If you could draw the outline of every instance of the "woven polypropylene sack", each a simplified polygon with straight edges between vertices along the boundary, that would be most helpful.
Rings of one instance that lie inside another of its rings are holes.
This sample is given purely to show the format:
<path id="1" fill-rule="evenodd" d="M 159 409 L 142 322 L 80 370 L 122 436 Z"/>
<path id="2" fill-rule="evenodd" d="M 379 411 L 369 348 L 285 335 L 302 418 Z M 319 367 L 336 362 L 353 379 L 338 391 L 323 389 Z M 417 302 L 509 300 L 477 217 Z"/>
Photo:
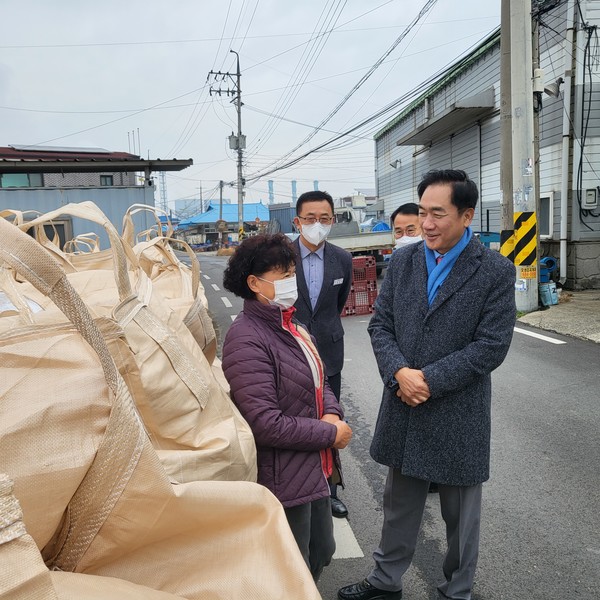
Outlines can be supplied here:
<path id="1" fill-rule="evenodd" d="M 172 227 L 168 215 L 156 208 L 141 204 L 135 204 L 128 208 L 123 218 L 122 235 L 124 242 L 132 246 L 142 268 L 172 308 L 178 312 L 202 349 L 211 364 L 216 356 L 216 334 L 208 310 L 208 303 L 200 277 L 200 265 L 195 253 L 185 241 L 171 239 Z M 140 232 L 136 237 L 133 216 L 142 211 L 151 213 L 156 223 L 156 227 L 145 232 Z M 175 243 L 188 255 L 190 262 L 189 267 L 181 261 L 170 244 Z M 161 213 L 165 219 L 166 225 L 160 219 Z"/>
<path id="2" fill-rule="evenodd" d="M 91 464 L 69 499 L 58 529 L 43 549 L 43 555 L 49 568 L 117 578 L 192 600 L 210 598 L 218 600 L 231 598 L 308 600 L 317 599 L 319 595 L 288 526 L 282 507 L 266 488 L 250 482 L 196 482 L 179 485 L 172 484 L 147 438 L 128 391 L 117 371 L 101 334 L 81 300 L 55 262 L 46 253 L 33 252 L 33 258 L 25 256 L 35 244 L 27 235 L 15 241 L 13 227 L 0 221 L 0 256 L 44 293 L 49 295 L 97 355 L 105 380 L 105 391 L 111 409 L 105 420 L 96 424 L 100 440 Z M 39 432 L 30 427 L 29 435 L 16 438 L 15 456 L 21 456 L 21 465 L 14 490 L 19 489 L 19 480 L 26 472 L 33 482 L 50 469 L 60 473 L 73 457 L 65 452 L 57 457 L 40 452 L 38 445 Z M 75 455 L 84 426 L 74 423 L 71 431 L 65 434 Z M 59 379 L 51 377 L 46 381 L 44 393 L 63 384 Z M 39 423 L 38 428 L 52 430 L 57 425 L 53 418 Z M 38 485 L 38 494 L 52 496 L 52 489 Z M 75 401 L 87 406 L 87 396 L 84 389 Z M 30 521 L 29 508 L 23 506 L 25 524 Z"/>
<path id="3" fill-rule="evenodd" d="M 181 597 L 134 584 L 119 579 L 62 572 L 50 572 L 44 563 L 40 553 L 33 539 L 27 532 L 22 519 L 22 512 L 17 499 L 12 493 L 12 482 L 5 474 L 0 473 L 0 598 L 4 600 L 103 600 L 115 598 L 122 600 L 177 600 Z"/>
<path id="4" fill-rule="evenodd" d="M 112 269 L 75 270 L 67 274 L 69 279 L 94 316 L 115 320 L 114 326 L 102 328 L 117 366 L 128 384 L 152 441 L 169 475 L 179 483 L 200 480 L 256 480 L 256 449 L 250 428 L 215 375 L 220 366 L 212 368 L 179 312 L 172 308 L 142 269 L 131 270 L 130 256 L 132 252 L 98 208 L 90 203 L 67 206 L 34 220 L 29 226 L 39 226 L 50 218 L 55 218 L 61 211 L 102 224 L 111 240 L 113 254 Z M 53 303 L 28 283 L 22 282 L 19 292 L 51 312 Z M 130 280 L 134 280 L 135 294 Z"/>
<path id="5" fill-rule="evenodd" d="M 210 364 L 214 361 L 217 346 L 215 330 L 208 311 L 207 299 L 200 281 L 200 270 L 198 260 L 191 248 L 186 243 L 179 241 L 175 242 L 189 254 L 191 267 L 187 267 L 177 256 L 169 244 L 174 241 L 160 235 L 151 240 L 138 242 L 133 248 L 139 261 L 140 267 L 147 274 L 155 288 L 165 300 L 171 309 L 178 313 L 203 351 Z"/>
<path id="6" fill-rule="evenodd" d="M 15 479 L 16 491 L 25 512 L 27 528 L 40 547 L 45 546 L 58 527 L 68 504 L 94 459 L 109 415 L 112 400 L 96 355 L 71 323 L 57 324 L 55 319 L 46 320 L 41 313 L 33 325 L 23 324 L 17 316 L 0 318 L 0 362 L 2 369 L 0 380 L 0 467 Z"/>

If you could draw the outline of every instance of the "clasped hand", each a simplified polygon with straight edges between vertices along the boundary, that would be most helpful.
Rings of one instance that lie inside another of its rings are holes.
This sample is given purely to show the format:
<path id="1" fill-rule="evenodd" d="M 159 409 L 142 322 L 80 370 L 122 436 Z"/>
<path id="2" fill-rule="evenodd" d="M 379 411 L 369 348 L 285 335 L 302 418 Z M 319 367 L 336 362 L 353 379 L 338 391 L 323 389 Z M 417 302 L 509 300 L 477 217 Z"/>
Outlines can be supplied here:
<path id="1" fill-rule="evenodd" d="M 325 414 L 320 420 L 326 422 L 333 424 L 337 428 L 335 441 L 332 448 L 339 449 L 344 449 L 348 444 L 352 436 L 352 431 L 349 425 L 344 421 L 340 420 L 339 415 L 329 414 Z"/>
<path id="2" fill-rule="evenodd" d="M 429 387 L 421 370 L 404 367 L 395 372 L 394 376 L 399 385 L 396 395 L 406 404 L 413 407 L 423 403 L 429 399 L 430 395 Z"/>

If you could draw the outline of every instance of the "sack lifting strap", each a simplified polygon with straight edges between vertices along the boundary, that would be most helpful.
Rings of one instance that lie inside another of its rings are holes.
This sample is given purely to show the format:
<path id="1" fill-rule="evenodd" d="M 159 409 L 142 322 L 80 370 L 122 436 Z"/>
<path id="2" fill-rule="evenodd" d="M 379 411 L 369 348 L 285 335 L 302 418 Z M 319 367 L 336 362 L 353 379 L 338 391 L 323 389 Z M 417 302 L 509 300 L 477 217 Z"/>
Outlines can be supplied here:
<path id="1" fill-rule="evenodd" d="M 127 387 L 118 372 L 104 340 L 83 301 L 71 285 L 59 264 L 32 238 L 4 220 L 0 218 L 0 257 L 40 291 L 51 299 L 73 324 L 98 355 L 108 384 L 114 396 L 111 410 L 104 435 L 92 464 L 69 503 L 67 517 L 64 521 L 63 528 L 55 537 L 60 543 L 54 546 L 51 568 L 73 571 L 113 509 L 137 465 L 147 438 L 144 428 Z"/>

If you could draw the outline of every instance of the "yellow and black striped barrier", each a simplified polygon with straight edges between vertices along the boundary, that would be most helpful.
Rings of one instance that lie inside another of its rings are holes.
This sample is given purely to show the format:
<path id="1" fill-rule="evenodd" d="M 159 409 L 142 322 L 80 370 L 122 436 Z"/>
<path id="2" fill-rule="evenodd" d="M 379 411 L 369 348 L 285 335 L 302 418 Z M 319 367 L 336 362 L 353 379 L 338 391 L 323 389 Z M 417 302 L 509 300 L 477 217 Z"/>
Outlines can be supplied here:
<path id="1" fill-rule="evenodd" d="M 519 268 L 519 278 L 526 279 L 535 279 L 537 276 L 537 218 L 535 212 L 518 212 L 514 214 L 514 230 L 502 230 L 500 236 L 500 252 Z"/>
<path id="2" fill-rule="evenodd" d="M 514 230 L 502 230 L 500 233 L 500 253 L 514 263 Z"/>
<path id="3" fill-rule="evenodd" d="M 537 217 L 535 212 L 514 212 L 514 219 L 515 242 L 514 247 L 514 264 L 517 266 L 535 266 L 537 263 Z"/>

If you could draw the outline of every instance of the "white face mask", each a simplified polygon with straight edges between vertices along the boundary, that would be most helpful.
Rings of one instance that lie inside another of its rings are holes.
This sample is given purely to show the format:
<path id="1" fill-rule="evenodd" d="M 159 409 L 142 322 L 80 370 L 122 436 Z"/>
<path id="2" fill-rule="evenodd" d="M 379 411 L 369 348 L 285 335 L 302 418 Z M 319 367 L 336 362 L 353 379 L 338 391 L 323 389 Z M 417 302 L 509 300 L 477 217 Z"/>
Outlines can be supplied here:
<path id="1" fill-rule="evenodd" d="M 406 235 L 397 239 L 395 243 L 395 247 L 396 249 L 413 244 L 420 242 L 423 238 L 420 236 L 415 236 L 411 237 Z"/>
<path id="2" fill-rule="evenodd" d="M 274 299 L 270 299 L 259 293 L 262 297 L 268 300 L 269 304 L 285 309 L 292 307 L 295 303 L 298 297 L 296 275 L 285 279 L 271 281 L 258 277 L 258 279 L 274 284 L 275 294 Z"/>
<path id="3" fill-rule="evenodd" d="M 311 224 L 302 225 L 301 234 L 308 242 L 318 247 L 327 237 L 331 230 L 331 225 L 323 225 L 319 222 Z"/>

